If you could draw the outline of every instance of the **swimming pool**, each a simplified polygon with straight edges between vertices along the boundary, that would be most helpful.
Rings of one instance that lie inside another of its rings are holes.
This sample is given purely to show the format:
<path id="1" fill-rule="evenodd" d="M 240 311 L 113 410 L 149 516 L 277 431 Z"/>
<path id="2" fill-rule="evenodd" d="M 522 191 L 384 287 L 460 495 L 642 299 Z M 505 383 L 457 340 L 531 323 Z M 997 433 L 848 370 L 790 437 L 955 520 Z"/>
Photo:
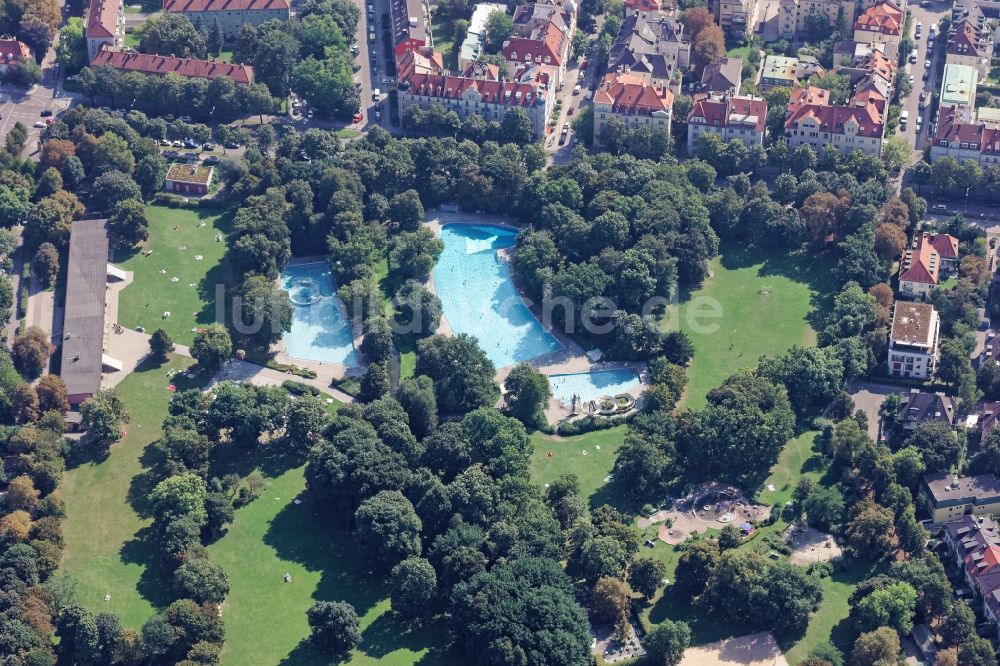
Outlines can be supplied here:
<path id="1" fill-rule="evenodd" d="M 454 332 L 474 335 L 490 360 L 499 368 L 540 356 L 562 348 L 561 343 L 544 329 L 524 303 L 514 287 L 507 265 L 496 256 L 498 250 L 515 246 L 516 231 L 492 225 L 449 224 L 442 228 L 441 233 L 444 249 L 433 271 L 435 289 L 442 302 L 443 312 Z"/>
<path id="2" fill-rule="evenodd" d="M 342 304 L 335 294 L 335 283 L 329 266 L 326 261 L 288 266 L 281 274 L 281 287 L 288 293 L 293 305 L 293 316 L 291 329 L 282 336 L 288 355 L 292 358 L 357 366 L 357 359 L 350 325 Z"/>
<path id="3" fill-rule="evenodd" d="M 570 404 L 574 394 L 584 401 L 594 400 L 602 396 L 612 396 L 630 391 L 640 385 L 640 379 L 637 371 L 629 368 L 581 373 L 553 375 L 549 376 L 550 385 L 554 396 L 560 401 Z"/>

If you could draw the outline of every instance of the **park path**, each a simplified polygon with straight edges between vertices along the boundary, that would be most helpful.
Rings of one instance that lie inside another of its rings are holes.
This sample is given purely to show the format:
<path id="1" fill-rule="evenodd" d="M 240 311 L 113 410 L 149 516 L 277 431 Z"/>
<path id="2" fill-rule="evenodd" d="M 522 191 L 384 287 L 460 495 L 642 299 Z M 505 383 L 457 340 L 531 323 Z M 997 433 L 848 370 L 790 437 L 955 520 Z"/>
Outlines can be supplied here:
<path id="1" fill-rule="evenodd" d="M 247 382 L 261 386 L 280 386 L 284 381 L 290 380 L 316 388 L 323 393 L 344 404 L 355 402 L 354 397 L 340 390 L 331 387 L 325 379 L 317 378 L 313 379 L 305 378 L 255 364 L 244 360 L 230 359 L 211 380 L 206 388 L 207 391 L 222 381 L 238 381 Z"/>

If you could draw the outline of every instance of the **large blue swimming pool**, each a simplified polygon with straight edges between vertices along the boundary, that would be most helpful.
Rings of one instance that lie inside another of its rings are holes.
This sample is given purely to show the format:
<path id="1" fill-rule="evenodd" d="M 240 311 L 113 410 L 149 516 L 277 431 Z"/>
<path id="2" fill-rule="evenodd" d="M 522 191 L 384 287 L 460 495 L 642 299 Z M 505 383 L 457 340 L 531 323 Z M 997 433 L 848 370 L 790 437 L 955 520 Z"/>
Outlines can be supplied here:
<path id="1" fill-rule="evenodd" d="M 636 370 L 625 368 L 620 369 L 570 374 L 550 375 L 549 380 L 553 396 L 570 405 L 574 394 L 584 401 L 594 400 L 602 396 L 612 396 L 630 391 L 640 385 L 640 379 Z"/>
<path id="2" fill-rule="evenodd" d="M 516 232 L 493 225 L 450 224 L 443 227 L 441 233 L 444 249 L 433 272 L 435 289 L 442 302 L 443 312 L 453 332 L 474 335 L 490 360 L 499 368 L 547 354 L 562 347 L 558 340 L 546 331 L 522 301 L 513 284 L 507 265 L 497 257 L 497 250 L 512 247 L 516 242 Z"/>
<path id="3" fill-rule="evenodd" d="M 325 261 L 289 266 L 281 273 L 281 287 L 288 293 L 293 305 L 293 317 L 291 329 L 282 336 L 288 355 L 292 358 L 357 366 L 357 361 L 350 324 L 342 304 L 335 292 L 335 283 L 329 266 Z"/>

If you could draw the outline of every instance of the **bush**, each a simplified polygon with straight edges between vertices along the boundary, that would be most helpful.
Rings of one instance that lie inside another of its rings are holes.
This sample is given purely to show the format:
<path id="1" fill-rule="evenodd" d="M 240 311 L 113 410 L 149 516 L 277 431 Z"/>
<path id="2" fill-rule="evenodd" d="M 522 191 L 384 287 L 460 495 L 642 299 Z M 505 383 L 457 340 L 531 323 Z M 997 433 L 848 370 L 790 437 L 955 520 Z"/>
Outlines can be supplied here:
<path id="1" fill-rule="evenodd" d="M 282 387 L 292 395 L 297 396 L 309 395 L 314 396 L 319 396 L 321 392 L 315 387 L 299 382 L 292 380 L 286 380 L 282 383 Z"/>
<path id="2" fill-rule="evenodd" d="M 615 417 L 603 417 L 587 416 L 583 418 L 571 421 L 564 422 L 558 426 L 557 433 L 561 436 L 570 436 L 584 434 L 590 432 L 613 428 L 619 425 L 630 422 L 636 413 L 634 411 L 626 415 Z"/>

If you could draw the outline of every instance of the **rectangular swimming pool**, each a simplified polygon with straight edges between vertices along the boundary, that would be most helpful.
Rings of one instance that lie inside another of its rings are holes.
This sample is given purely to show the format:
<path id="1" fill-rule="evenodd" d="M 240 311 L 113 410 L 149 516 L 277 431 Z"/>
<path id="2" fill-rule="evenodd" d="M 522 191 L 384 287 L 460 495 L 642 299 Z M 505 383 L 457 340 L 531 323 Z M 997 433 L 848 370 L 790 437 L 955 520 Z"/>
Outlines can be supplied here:
<path id="1" fill-rule="evenodd" d="M 351 368 L 359 363 L 353 344 L 353 336 L 345 308 L 335 292 L 335 284 L 330 267 L 325 261 L 288 266 L 281 274 L 281 287 L 288 293 L 293 305 L 293 316 L 291 329 L 282 336 L 288 355 L 297 359 L 342 364 Z"/>
<path id="2" fill-rule="evenodd" d="M 574 394 L 584 401 L 594 400 L 602 396 L 613 396 L 630 391 L 640 385 L 640 377 L 636 370 L 627 368 L 582 373 L 551 375 L 549 380 L 553 395 L 559 400 L 570 405 Z"/>

